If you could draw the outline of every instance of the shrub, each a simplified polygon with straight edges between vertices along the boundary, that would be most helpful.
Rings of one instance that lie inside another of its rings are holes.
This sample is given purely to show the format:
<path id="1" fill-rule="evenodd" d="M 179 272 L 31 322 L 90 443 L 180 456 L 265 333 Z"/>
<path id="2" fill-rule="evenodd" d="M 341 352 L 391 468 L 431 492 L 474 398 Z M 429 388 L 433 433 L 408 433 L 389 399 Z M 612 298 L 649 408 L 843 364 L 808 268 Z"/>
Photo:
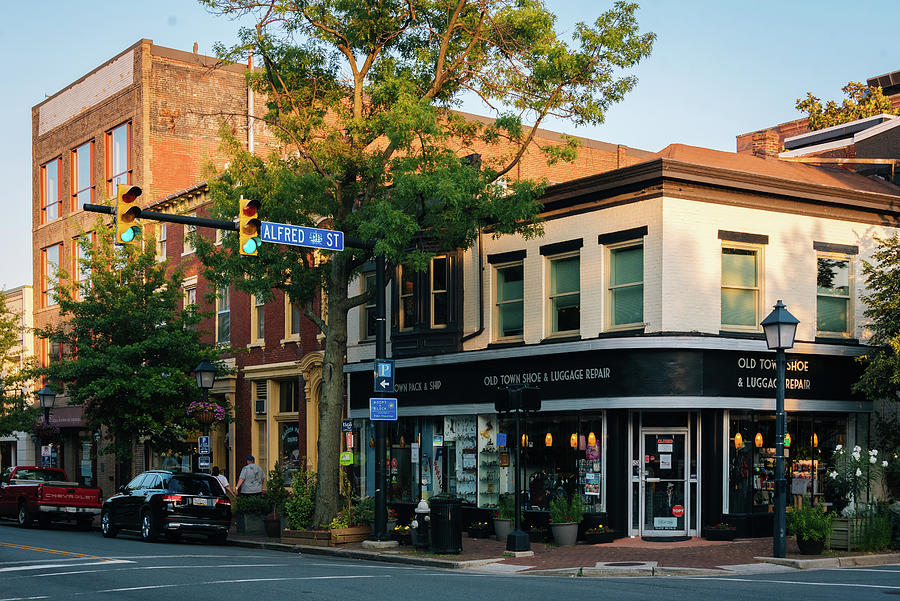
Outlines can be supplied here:
<path id="1" fill-rule="evenodd" d="M 515 520 L 515 498 L 507 493 L 504 493 L 499 500 L 497 517 L 500 519 L 509 520 Z"/>
<path id="2" fill-rule="evenodd" d="M 295 475 L 292 484 L 290 497 L 286 500 L 285 507 L 286 515 L 289 528 L 297 530 L 307 529 L 311 526 L 315 507 L 315 499 L 317 488 L 317 476 L 315 472 L 310 471 L 302 467 Z"/>
<path id="3" fill-rule="evenodd" d="M 836 517 L 835 513 L 826 513 L 822 505 L 811 506 L 805 498 L 803 504 L 800 508 L 794 508 L 786 513 L 786 524 L 788 533 L 808 541 L 827 541 L 831 534 L 833 521 Z"/>
<path id="4" fill-rule="evenodd" d="M 581 502 L 580 496 L 576 494 L 571 497 L 571 501 L 566 495 L 559 495 L 550 502 L 549 510 L 551 523 L 580 523 L 583 518 L 583 506 Z"/>
<path id="5" fill-rule="evenodd" d="M 235 500 L 234 509 L 236 513 L 266 515 L 270 510 L 270 505 L 267 499 L 262 495 L 238 495 Z"/>
<path id="6" fill-rule="evenodd" d="M 276 514 L 283 514 L 285 511 L 285 506 L 289 495 L 284 486 L 284 477 L 281 466 L 277 460 L 268 475 L 268 484 L 265 496 L 267 501 L 271 504 Z"/>
<path id="7" fill-rule="evenodd" d="M 375 503 L 373 498 L 367 496 L 359 499 L 353 509 L 353 524 L 365 525 L 374 520 Z"/>

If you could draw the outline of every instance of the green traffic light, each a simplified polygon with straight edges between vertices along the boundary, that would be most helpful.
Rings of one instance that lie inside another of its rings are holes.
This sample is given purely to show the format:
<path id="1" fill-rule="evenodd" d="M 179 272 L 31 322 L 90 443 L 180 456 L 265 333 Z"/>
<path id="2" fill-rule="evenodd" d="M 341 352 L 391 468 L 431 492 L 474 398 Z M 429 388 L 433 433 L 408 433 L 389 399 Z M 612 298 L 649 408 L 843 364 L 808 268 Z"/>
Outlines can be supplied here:
<path id="1" fill-rule="evenodd" d="M 249 254 L 255 253 L 261 244 L 259 237 L 254 237 L 247 240 L 243 246 L 243 252 Z"/>
<path id="2" fill-rule="evenodd" d="M 132 226 L 126 230 L 121 234 L 121 240 L 126 243 L 130 242 L 135 238 L 136 234 L 140 232 L 140 228 L 136 226 Z"/>

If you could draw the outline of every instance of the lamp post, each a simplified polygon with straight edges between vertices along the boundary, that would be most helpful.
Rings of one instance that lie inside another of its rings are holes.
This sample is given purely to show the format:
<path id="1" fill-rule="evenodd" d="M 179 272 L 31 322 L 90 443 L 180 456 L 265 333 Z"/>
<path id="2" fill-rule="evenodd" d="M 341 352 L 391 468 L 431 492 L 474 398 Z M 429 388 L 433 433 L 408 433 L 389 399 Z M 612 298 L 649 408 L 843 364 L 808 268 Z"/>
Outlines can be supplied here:
<path id="1" fill-rule="evenodd" d="M 780 298 L 772 311 L 761 323 L 765 333 L 768 349 L 776 351 L 776 428 L 775 441 L 776 447 L 775 498 L 773 544 L 773 555 L 778 558 L 785 557 L 786 539 L 786 487 L 784 467 L 784 448 L 786 425 L 786 419 L 784 406 L 785 384 L 785 350 L 793 347 L 796 330 L 799 320 L 789 313 Z"/>
<path id="2" fill-rule="evenodd" d="M 209 391 L 213 386 L 215 380 L 216 368 L 207 358 L 203 358 L 194 371 L 198 388 L 202 391 L 202 399 L 205 404 L 208 401 Z M 203 436 L 209 436 L 209 425 L 211 421 L 200 419 L 203 426 Z"/>
<path id="3" fill-rule="evenodd" d="M 38 392 L 41 409 L 42 407 L 44 414 L 44 424 L 47 425 L 49 421 L 50 412 L 54 405 L 57 394 L 46 385 Z"/>

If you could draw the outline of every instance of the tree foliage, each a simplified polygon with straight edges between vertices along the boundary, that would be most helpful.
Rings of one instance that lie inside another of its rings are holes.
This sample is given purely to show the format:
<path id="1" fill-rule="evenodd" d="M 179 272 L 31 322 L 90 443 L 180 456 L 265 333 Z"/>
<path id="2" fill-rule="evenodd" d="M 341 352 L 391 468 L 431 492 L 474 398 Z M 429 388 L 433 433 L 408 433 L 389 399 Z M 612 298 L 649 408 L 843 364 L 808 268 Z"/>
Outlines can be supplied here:
<path id="1" fill-rule="evenodd" d="M 827 101 L 824 108 L 820 99 L 807 92 L 807 98 L 796 100 L 796 107 L 798 111 L 807 113 L 809 121 L 808 128 L 813 131 L 822 129 L 880 114 L 900 115 L 900 109 L 894 109 L 889 98 L 884 96 L 881 87 L 867 86 L 857 82 L 850 82 L 841 89 L 847 97 L 840 105 L 831 100 Z"/>
<path id="2" fill-rule="evenodd" d="M 20 317 L 9 309 L 5 302 L 0 302 L 0 436 L 8 436 L 16 432 L 25 432 L 31 430 L 39 413 L 32 405 L 33 398 L 27 397 L 25 391 L 28 378 L 28 369 L 31 365 L 32 357 L 22 357 L 21 340 L 25 333 Z"/>
<path id="3" fill-rule="evenodd" d="M 263 245 L 254 261 L 236 255 L 236 234 L 226 235 L 223 246 L 197 239 L 196 247 L 211 280 L 268 298 L 272 288 L 284 290 L 292 300 L 307 306 L 307 314 L 326 333 L 318 448 L 318 484 L 315 524 L 327 525 L 338 511 L 339 420 L 343 397 L 342 363 L 346 351 L 348 310 L 368 300 L 374 291 L 348 299 L 348 284 L 377 252 L 386 258 L 389 273 L 398 264 L 424 269 L 434 249 L 469 248 L 482 228 L 489 225 L 495 235 L 518 233 L 527 237 L 539 234 L 540 182 L 516 181 L 500 186 L 529 149 L 537 148 L 536 129 L 551 114 L 577 124 L 602 124 L 606 110 L 636 85 L 636 78 L 626 71 L 650 53 L 655 35 L 639 33 L 635 5 L 619 1 L 590 24 L 578 23 L 567 42 L 555 30 L 555 17 L 540 0 L 391 0 L 377 3 L 340 0 L 201 0 L 211 11 L 228 16 L 253 15 L 257 26 L 241 30 L 241 45 L 217 49 L 221 57 L 236 59 L 252 51 L 263 67 L 248 74 L 249 85 L 267 100 L 266 125 L 282 146 L 269 157 L 251 156 L 227 131 L 224 138 L 233 158 L 227 171 L 209 179 L 215 217 L 234 219 L 239 197 L 260 199 L 262 220 L 306 226 L 325 225 L 358 239 L 376 241 L 374 249 L 350 249 L 326 257 L 284 246 Z M 453 110 L 466 96 L 479 98 L 496 117 L 488 122 L 465 118 Z M 574 137 L 540 146 L 548 162 L 573 159 L 578 149 Z M 324 313 L 313 310 L 311 302 L 322 289 L 328 294 Z"/>
<path id="4" fill-rule="evenodd" d="M 862 359 L 865 369 L 861 378 L 854 386 L 854 390 L 863 393 L 872 400 L 887 398 L 895 400 L 897 391 L 900 391 L 900 237 L 895 234 L 887 238 L 874 237 L 878 246 L 872 256 L 872 261 L 863 261 L 863 271 L 867 291 L 860 299 L 867 305 L 864 314 L 868 319 L 867 328 L 873 333 L 866 354 Z"/>
<path id="5" fill-rule="evenodd" d="M 54 297 L 58 300 L 61 321 L 36 330 L 37 335 L 60 345 L 60 357 L 51 359 L 49 366 L 34 369 L 34 375 L 48 378 L 51 387 L 68 394 L 71 404 L 83 405 L 86 424 L 97 430 L 102 426 L 110 434 L 103 451 L 114 453 L 121 466 L 130 460 L 134 441 L 144 438 L 160 449 L 181 449 L 187 431 L 198 428 L 195 419 L 186 415 L 187 404 L 200 396 L 192 371 L 203 357 L 217 358 L 219 350 L 201 345 L 197 327 L 200 317 L 194 306 L 180 311 L 182 272 L 177 268 L 167 275 L 168 263 L 157 261 L 152 240 L 144 251 L 136 245 L 117 248 L 99 220 L 94 228 L 98 235 L 93 245 L 87 235 L 79 240 L 84 258 L 80 260 L 81 282 L 73 281 L 65 271 L 59 271 Z"/>

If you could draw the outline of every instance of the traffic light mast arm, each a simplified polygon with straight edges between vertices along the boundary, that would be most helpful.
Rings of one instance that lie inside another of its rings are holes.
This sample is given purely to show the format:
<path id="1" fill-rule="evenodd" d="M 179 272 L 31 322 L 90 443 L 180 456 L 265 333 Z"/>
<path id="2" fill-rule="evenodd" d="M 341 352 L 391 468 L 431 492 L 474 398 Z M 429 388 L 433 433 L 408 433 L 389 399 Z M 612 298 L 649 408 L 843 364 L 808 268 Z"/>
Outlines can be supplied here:
<path id="1" fill-rule="evenodd" d="M 165 213 L 144 210 L 140 210 L 136 217 L 142 219 L 150 219 L 163 222 L 175 223 L 233 231 L 239 230 L 237 224 L 231 221 L 189 216 L 176 215 Z M 92 204 L 84 204 L 84 211 L 114 215 L 116 215 L 115 207 Z"/>

